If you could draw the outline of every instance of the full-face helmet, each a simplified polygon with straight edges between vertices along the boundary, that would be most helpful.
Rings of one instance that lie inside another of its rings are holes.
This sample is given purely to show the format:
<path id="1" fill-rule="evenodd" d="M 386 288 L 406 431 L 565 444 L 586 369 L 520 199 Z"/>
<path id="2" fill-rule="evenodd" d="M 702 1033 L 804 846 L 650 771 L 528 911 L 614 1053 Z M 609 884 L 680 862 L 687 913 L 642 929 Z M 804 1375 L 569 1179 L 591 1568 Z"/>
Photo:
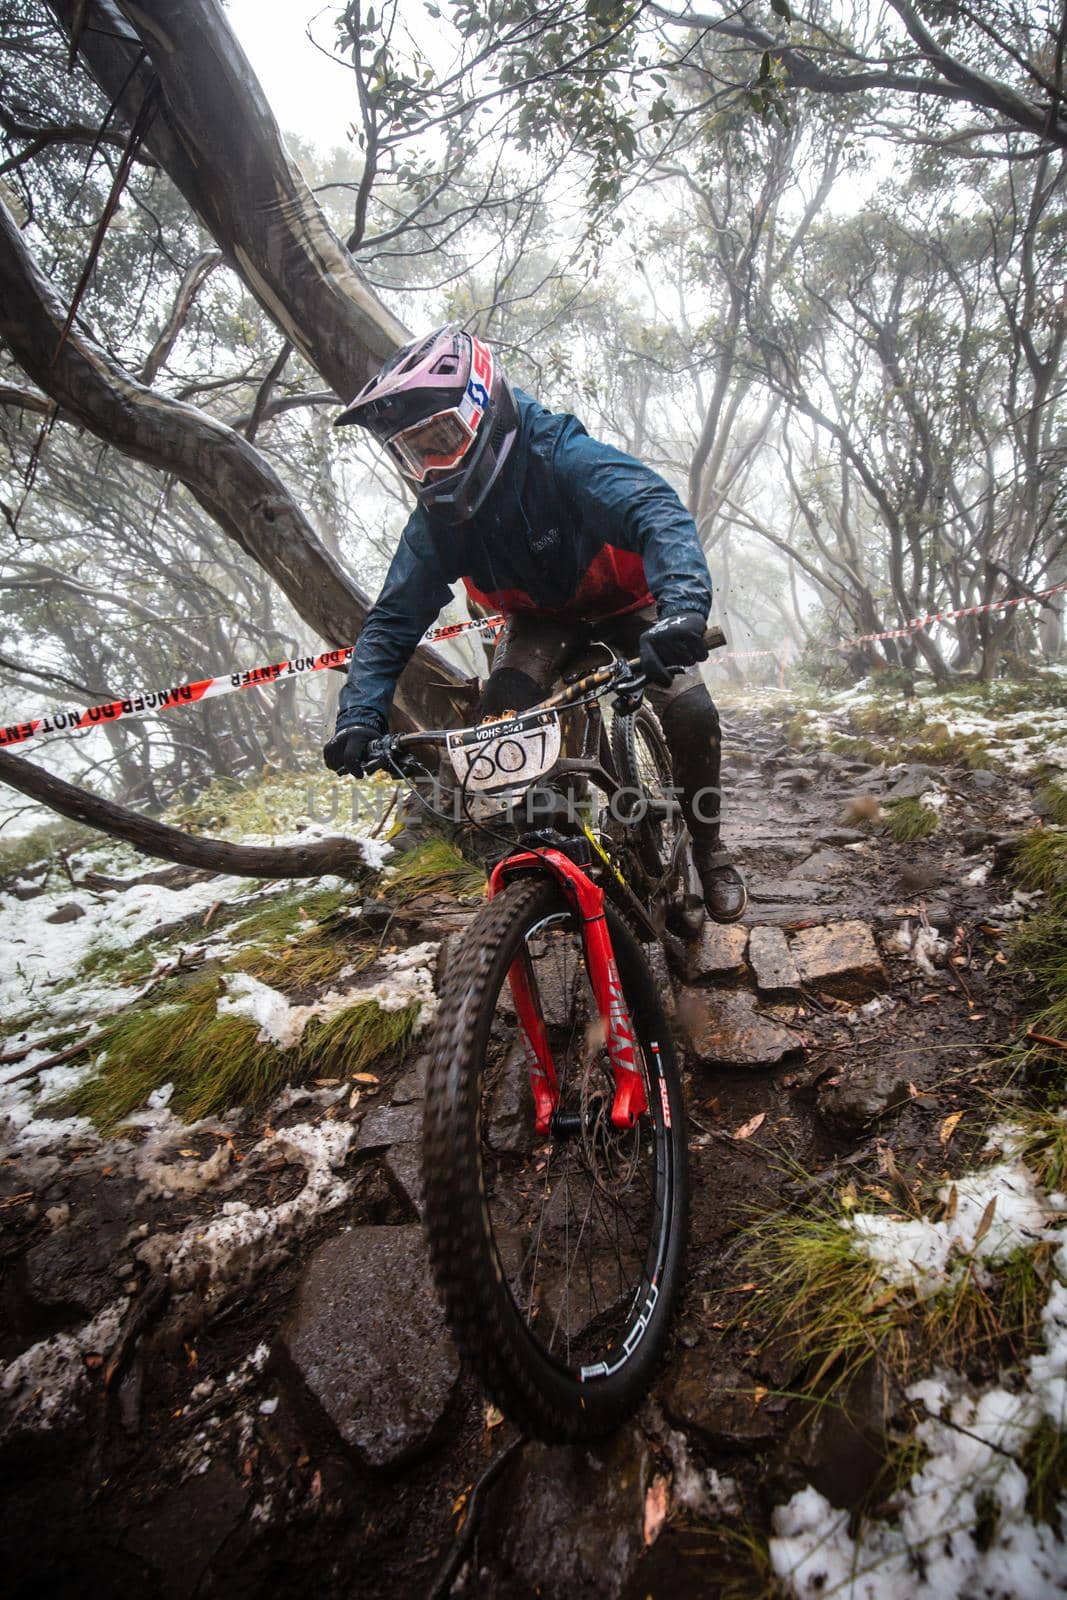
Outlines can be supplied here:
<path id="1" fill-rule="evenodd" d="M 366 427 L 389 452 L 401 472 L 412 483 L 421 504 L 451 524 L 466 521 L 476 513 L 501 471 L 517 435 L 518 419 L 513 396 L 493 351 L 481 339 L 451 324 L 398 350 L 337 419 L 337 425 L 356 424 Z"/>

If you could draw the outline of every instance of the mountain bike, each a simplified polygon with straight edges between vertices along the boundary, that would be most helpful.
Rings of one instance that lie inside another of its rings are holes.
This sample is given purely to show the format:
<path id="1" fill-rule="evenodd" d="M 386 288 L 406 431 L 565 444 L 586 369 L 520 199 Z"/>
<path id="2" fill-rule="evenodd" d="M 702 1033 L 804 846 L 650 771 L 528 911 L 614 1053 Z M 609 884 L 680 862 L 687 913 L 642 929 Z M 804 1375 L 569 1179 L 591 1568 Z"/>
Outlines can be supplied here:
<path id="1" fill-rule="evenodd" d="M 507 844 L 489 874 L 487 902 L 469 924 L 444 976 L 429 1054 L 423 1133 L 423 1175 L 426 1224 L 435 1276 L 459 1350 L 499 1408 L 526 1433 L 548 1440 L 594 1438 L 612 1430 L 639 1404 L 658 1368 L 680 1287 L 687 1222 L 687 1135 L 682 1083 L 661 987 L 644 947 L 693 927 L 693 876 L 688 832 L 673 797 L 669 758 L 657 720 L 644 702 L 640 661 L 612 658 L 521 714 L 463 729 L 385 736 L 371 747 L 365 766 L 409 778 L 417 746 L 443 745 L 463 796 L 499 803 L 541 784 L 584 786 L 599 799 Z M 609 736 L 599 703 L 610 695 L 615 705 Z M 726 643 L 720 629 L 705 636 L 710 649 Z"/>

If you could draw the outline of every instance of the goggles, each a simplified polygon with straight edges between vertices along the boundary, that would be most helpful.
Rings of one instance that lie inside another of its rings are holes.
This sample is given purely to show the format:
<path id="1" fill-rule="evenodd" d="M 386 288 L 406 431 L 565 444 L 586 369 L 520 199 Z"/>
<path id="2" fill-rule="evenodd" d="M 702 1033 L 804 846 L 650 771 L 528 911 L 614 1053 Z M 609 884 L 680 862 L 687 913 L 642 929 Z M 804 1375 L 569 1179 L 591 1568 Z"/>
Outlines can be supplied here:
<path id="1" fill-rule="evenodd" d="M 448 473 L 456 469 L 475 441 L 481 410 L 471 406 L 468 397 L 464 396 L 463 404 L 440 412 L 390 437 L 385 443 L 404 475 L 417 484 L 422 484 L 432 475 Z"/>

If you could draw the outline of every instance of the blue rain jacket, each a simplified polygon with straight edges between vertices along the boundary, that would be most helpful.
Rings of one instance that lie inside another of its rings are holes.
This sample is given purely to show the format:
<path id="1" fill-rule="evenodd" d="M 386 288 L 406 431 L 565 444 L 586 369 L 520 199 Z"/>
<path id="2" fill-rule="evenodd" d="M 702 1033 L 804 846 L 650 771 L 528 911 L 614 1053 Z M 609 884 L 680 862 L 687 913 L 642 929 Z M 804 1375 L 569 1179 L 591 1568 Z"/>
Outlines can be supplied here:
<path id="1" fill-rule="evenodd" d="M 472 597 L 495 612 L 530 611 L 550 617 L 597 621 L 656 603 L 659 618 L 691 611 L 707 617 L 712 597 L 711 579 L 694 521 L 671 486 L 652 469 L 614 447 L 591 438 L 575 416 L 552 413 L 521 391 L 515 390 L 520 428 L 503 472 L 474 518 L 457 526 L 446 525 L 419 506 L 409 518 L 379 596 L 361 630 L 340 697 L 337 730 L 361 724 L 384 732 L 397 680 L 422 637 L 451 598 L 450 585 L 461 579 Z"/>

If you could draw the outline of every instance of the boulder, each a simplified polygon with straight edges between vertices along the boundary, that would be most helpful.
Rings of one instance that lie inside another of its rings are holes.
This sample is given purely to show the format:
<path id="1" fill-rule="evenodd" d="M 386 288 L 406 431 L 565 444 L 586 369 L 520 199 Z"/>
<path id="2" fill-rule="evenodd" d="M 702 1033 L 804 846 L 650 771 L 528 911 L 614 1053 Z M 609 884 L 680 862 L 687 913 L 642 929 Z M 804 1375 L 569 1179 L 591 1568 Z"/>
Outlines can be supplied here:
<path id="1" fill-rule="evenodd" d="M 281 1337 L 282 1349 L 339 1434 L 366 1468 L 395 1468 L 422 1455 L 432 1443 L 459 1380 L 459 1363 L 435 1292 L 422 1227 L 415 1225 L 394 1227 L 363 1226 L 338 1235 L 319 1247 L 305 1270 Z"/>
<path id="2" fill-rule="evenodd" d="M 743 1448 L 768 1443 L 777 1433 L 776 1418 L 766 1406 L 757 1402 L 755 1381 L 737 1369 L 716 1365 L 712 1352 L 706 1347 L 687 1351 L 673 1364 L 663 1391 L 663 1405 L 669 1417 L 679 1425 L 695 1427 L 716 1446 Z"/>
<path id="3" fill-rule="evenodd" d="M 687 951 L 686 982 L 698 983 L 741 974 L 744 970 L 746 948 L 749 940 L 748 930 L 736 924 L 724 925 L 717 924 L 709 919 L 705 921 L 699 940 Z"/>
<path id="4" fill-rule="evenodd" d="M 588 1449 L 528 1443 L 523 1447 L 519 1462 L 495 1496 L 478 1545 L 483 1560 L 503 1568 L 498 1593 L 530 1592 L 534 1584 L 542 1600 L 619 1600 L 643 1552 L 644 1499 L 651 1477 L 651 1460 L 647 1441 L 632 1424 L 617 1431 L 604 1443 Z M 506 1580 L 512 1576 L 518 1581 L 513 1590 Z"/>
<path id="5" fill-rule="evenodd" d="M 427 1060 L 426 1055 L 419 1055 L 394 1083 L 391 1094 L 391 1101 L 394 1106 L 409 1105 L 424 1098 Z"/>
<path id="6" fill-rule="evenodd" d="M 702 1065 L 723 1064 L 747 1066 L 766 1066 L 775 1064 L 785 1056 L 804 1047 L 803 1036 L 756 1011 L 756 998 L 746 991 L 698 990 L 684 989 L 679 999 L 678 1017 L 693 1055 Z"/>
<path id="7" fill-rule="evenodd" d="M 858 919 L 801 930 L 793 938 L 792 953 L 803 982 L 810 987 L 841 997 L 854 998 L 868 997 L 888 987 L 888 979 L 869 925 Z"/>
<path id="8" fill-rule="evenodd" d="M 753 929 L 749 941 L 749 958 L 759 989 L 766 993 L 799 990 L 800 978 L 783 930 L 775 927 L 760 926 Z"/>
<path id="9" fill-rule="evenodd" d="M 866 842 L 869 836 L 861 830 L 842 826 L 828 828 L 816 834 L 815 841 L 819 845 L 827 845 L 844 846 L 849 844 Z"/>
<path id="10" fill-rule="evenodd" d="M 529 1152 L 535 1141 L 533 1099 L 524 1048 L 517 1042 L 509 1051 L 494 1085 L 490 1102 L 488 1125 L 488 1142 L 495 1151 Z"/>

